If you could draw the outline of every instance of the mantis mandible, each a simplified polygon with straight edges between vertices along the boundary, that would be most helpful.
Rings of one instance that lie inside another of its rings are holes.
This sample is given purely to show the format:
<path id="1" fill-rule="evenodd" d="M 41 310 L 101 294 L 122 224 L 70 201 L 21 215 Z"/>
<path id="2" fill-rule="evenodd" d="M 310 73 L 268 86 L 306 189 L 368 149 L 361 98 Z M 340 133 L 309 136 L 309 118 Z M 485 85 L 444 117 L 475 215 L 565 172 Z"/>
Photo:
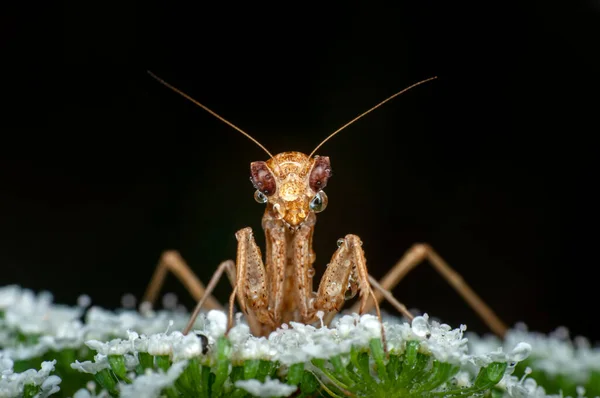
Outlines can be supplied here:
<path id="1" fill-rule="evenodd" d="M 211 294 L 224 272 L 234 287 L 229 300 L 227 332 L 233 325 L 234 305 L 237 297 L 238 305 L 246 315 L 249 326 L 254 335 L 261 336 L 267 335 L 284 323 L 295 321 L 310 324 L 319 320 L 328 324 L 341 309 L 345 302 L 359 294 L 359 298 L 350 311 L 362 314 L 375 309 L 381 322 L 380 303 L 384 298 L 408 319 L 414 317 L 390 292 L 410 270 L 426 260 L 455 288 L 491 329 L 495 333 L 502 336 L 508 328 L 459 275 L 427 244 L 415 244 L 379 282 L 369 274 L 361 239 L 357 235 L 349 234 L 338 240 L 338 248 L 334 253 L 322 277 L 317 291 L 313 291 L 313 283 L 315 254 L 312 247 L 312 240 L 317 214 L 325 210 L 328 204 L 328 198 L 324 191 L 332 174 L 329 156 L 314 155 L 322 145 L 345 128 L 390 100 L 415 87 L 437 78 L 432 77 L 416 83 L 387 98 L 333 132 L 308 155 L 293 151 L 273 155 L 261 144 L 250 135 L 175 87 L 148 71 L 154 79 L 192 102 L 250 139 L 266 152 L 269 157 L 268 161 L 255 161 L 250 164 L 250 179 L 255 190 L 255 201 L 267 205 L 261 221 L 266 240 L 265 261 L 254 238 L 252 229 L 247 227 L 237 231 L 235 235 L 238 243 L 236 261 L 228 260 L 221 263 L 205 287 L 177 252 L 169 251 L 163 253 L 145 294 L 144 301 L 154 303 L 168 271 L 174 272 L 196 300 L 197 304 L 183 333 L 188 334 L 202 308 L 224 310 Z M 382 325 L 382 338 L 385 342 Z"/>

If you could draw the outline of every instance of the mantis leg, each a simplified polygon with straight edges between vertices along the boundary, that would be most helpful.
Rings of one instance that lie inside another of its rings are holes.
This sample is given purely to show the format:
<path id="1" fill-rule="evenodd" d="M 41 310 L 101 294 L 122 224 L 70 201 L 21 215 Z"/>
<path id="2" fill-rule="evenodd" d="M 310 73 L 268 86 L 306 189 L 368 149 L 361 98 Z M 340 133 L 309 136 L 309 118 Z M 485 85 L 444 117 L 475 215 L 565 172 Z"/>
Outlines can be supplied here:
<path id="1" fill-rule="evenodd" d="M 169 271 L 173 273 L 182 283 L 196 301 L 203 299 L 206 309 L 216 309 L 223 310 L 223 306 L 211 295 L 206 293 L 206 289 L 204 285 L 191 269 L 178 252 L 172 251 L 165 251 L 161 256 L 151 280 L 144 294 L 143 301 L 154 304 L 166 277 Z M 220 267 L 225 263 L 221 263 Z"/>
<path id="2" fill-rule="evenodd" d="M 502 337 L 507 332 L 507 327 L 493 311 L 473 290 L 464 280 L 461 275 L 454 270 L 434 251 L 432 247 L 426 244 L 417 244 L 410 248 L 391 270 L 381 279 L 380 283 L 382 290 L 389 292 L 413 269 L 420 264 L 427 260 L 434 268 L 463 298 L 475 311 L 495 334 Z M 366 305 L 361 303 L 360 306 L 368 311 L 373 308 L 374 302 L 368 297 Z M 381 302 L 384 296 L 379 290 L 374 296 L 377 303 Z M 356 311 L 358 304 L 355 304 L 351 310 Z"/>
<path id="3" fill-rule="evenodd" d="M 280 261 L 285 261 L 285 242 L 279 235 L 283 232 L 276 229 L 270 230 L 272 235 L 267 234 L 267 267 L 265 268 L 262 258 L 260 249 L 256 243 L 251 228 L 247 227 L 236 232 L 236 238 L 238 242 L 236 265 L 236 272 L 234 290 L 230 297 L 228 330 L 233 326 L 233 305 L 236 295 L 243 313 L 254 315 L 264 330 L 252 330 L 254 335 L 262 335 L 265 330 L 276 328 L 279 315 L 274 309 L 277 305 L 276 298 L 280 295 L 274 287 L 284 284 L 284 278 L 279 274 L 285 271 L 284 267 L 273 263 L 269 256 L 276 258 Z"/>
<path id="4" fill-rule="evenodd" d="M 314 305 L 314 311 L 323 310 L 326 316 L 340 311 L 346 300 L 353 298 L 358 292 L 359 296 L 359 313 L 364 314 L 367 310 L 367 304 L 369 297 L 375 298 L 369 279 L 365 256 L 360 238 L 355 235 L 349 234 L 339 241 L 339 245 L 321 280 Z M 373 302 L 380 322 L 381 318 L 378 300 Z M 382 340 L 386 348 L 383 323 L 381 327 Z"/>
<path id="5" fill-rule="evenodd" d="M 202 307 L 209 297 L 216 286 L 225 270 L 233 286 L 233 278 L 236 272 L 235 269 L 235 265 L 232 260 L 227 260 L 219 265 L 217 269 L 214 273 L 209 282 L 205 290 L 205 293 L 202 297 L 198 302 L 193 312 L 192 313 L 188 322 L 182 333 L 185 335 L 190 331 L 194 324 L 196 319 L 200 313 Z"/>
<path id="6" fill-rule="evenodd" d="M 230 259 L 219 264 L 209 283 L 206 287 L 198 278 L 177 251 L 166 251 L 162 255 L 144 296 L 144 301 L 154 304 L 160 290 L 169 271 L 173 273 L 182 283 L 196 301 L 198 302 L 183 333 L 186 334 L 191 330 L 196 319 L 200 312 L 201 308 L 223 310 L 224 308 L 212 295 L 213 290 L 225 271 L 232 286 L 235 286 L 235 264 Z M 256 319 L 250 314 L 247 318 L 250 328 L 254 330 L 259 326 Z"/>

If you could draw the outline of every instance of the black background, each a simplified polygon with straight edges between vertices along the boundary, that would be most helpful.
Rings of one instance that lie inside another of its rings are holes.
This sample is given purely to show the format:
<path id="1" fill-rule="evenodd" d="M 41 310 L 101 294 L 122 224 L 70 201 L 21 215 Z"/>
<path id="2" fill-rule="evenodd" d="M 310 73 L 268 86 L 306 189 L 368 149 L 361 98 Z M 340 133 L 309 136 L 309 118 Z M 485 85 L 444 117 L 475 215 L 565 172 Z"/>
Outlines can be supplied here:
<path id="1" fill-rule="evenodd" d="M 308 153 L 333 130 L 388 96 L 417 81 L 435 75 L 440 78 L 408 92 L 353 125 L 322 147 L 318 154 L 330 156 L 334 173 L 327 190 L 330 205 L 318 218 L 315 236 L 318 276 L 335 249 L 336 239 L 352 232 L 362 237 L 371 273 L 381 277 L 414 242 L 429 242 L 509 325 L 522 320 L 533 329 L 547 332 L 561 325 L 597 341 L 600 337 L 597 318 L 598 288 L 596 241 L 594 138 L 597 134 L 600 3 L 596 0 L 583 3 L 569 2 L 397 2 L 394 7 L 340 3 L 330 9 L 319 3 L 228 5 L 171 2 L 109 5 L 86 3 L 67 5 L 55 19 L 21 10 L 4 14 L 3 35 L 5 78 L 3 91 L 13 107 L 4 107 L 0 207 L 0 283 L 53 291 L 56 301 L 73 305 L 79 294 L 89 294 L 95 304 L 114 309 L 125 292 L 141 297 L 162 250 L 177 249 L 205 282 L 220 261 L 235 257 L 235 231 L 248 225 L 259 232 L 263 207 L 254 201 L 248 163 L 268 156 L 246 138 L 149 77 L 148 68 L 254 136 L 273 153 L 296 149 Z M 483 323 L 430 266 L 417 267 L 394 291 L 396 298 L 456 326 L 465 322 L 471 331 L 488 332 Z M 174 291 L 189 308 L 194 303 L 172 276 L 162 292 Z M 28 28 L 49 20 L 59 35 Z M 215 293 L 224 302 L 231 289 L 224 280 Z"/>

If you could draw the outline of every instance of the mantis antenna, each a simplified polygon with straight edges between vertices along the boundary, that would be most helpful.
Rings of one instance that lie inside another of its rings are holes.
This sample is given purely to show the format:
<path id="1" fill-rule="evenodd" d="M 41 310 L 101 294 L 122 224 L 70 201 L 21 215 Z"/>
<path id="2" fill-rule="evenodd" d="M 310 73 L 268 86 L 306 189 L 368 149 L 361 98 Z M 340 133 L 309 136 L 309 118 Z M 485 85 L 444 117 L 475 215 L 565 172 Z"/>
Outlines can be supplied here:
<path id="1" fill-rule="evenodd" d="M 437 78 L 437 76 L 434 76 L 416 83 L 392 95 L 363 113 L 353 119 L 332 133 L 319 144 L 310 154 L 307 158 L 311 158 L 316 151 L 326 142 L 338 133 L 358 120 L 381 106 L 387 102 L 409 90 L 428 81 L 433 80 Z"/>
<path id="2" fill-rule="evenodd" d="M 225 123 L 239 132 L 248 138 L 256 144 L 268 154 L 272 159 L 273 156 L 266 148 L 250 135 L 238 127 L 199 102 L 182 91 L 171 85 L 151 72 L 152 71 L 147 71 L 149 75 L 165 86 L 187 99 L 196 105 L 200 107 L 215 117 Z"/>

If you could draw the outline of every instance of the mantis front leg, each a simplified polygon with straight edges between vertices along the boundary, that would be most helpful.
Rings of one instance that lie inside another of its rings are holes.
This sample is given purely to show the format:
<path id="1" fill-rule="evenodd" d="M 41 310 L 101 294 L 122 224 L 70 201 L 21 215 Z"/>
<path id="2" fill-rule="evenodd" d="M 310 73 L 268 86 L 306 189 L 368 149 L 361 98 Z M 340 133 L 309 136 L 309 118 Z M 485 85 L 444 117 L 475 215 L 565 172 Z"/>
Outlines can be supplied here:
<path id="1" fill-rule="evenodd" d="M 314 306 L 315 311 L 322 310 L 327 314 L 333 312 L 339 312 L 346 300 L 353 298 L 358 291 L 360 299 L 360 306 L 359 313 L 363 314 L 369 298 L 374 296 L 370 283 L 364 252 L 362 248 L 362 242 L 358 236 L 349 234 L 337 242 L 339 246 L 325 272 L 321 280 Z M 379 317 L 379 307 L 375 306 L 378 315 Z"/>
<path id="2" fill-rule="evenodd" d="M 232 327 L 234 297 L 237 295 L 242 311 L 246 313 L 252 312 L 260 324 L 271 330 L 275 329 L 281 322 L 284 303 L 284 293 L 287 252 L 286 237 L 285 229 L 281 223 L 266 216 L 263 220 L 263 226 L 266 236 L 266 268 L 263 262 L 260 249 L 257 245 L 250 227 L 239 230 L 235 235 L 238 242 L 236 265 L 236 279 L 234 289 L 230 298 L 229 327 Z M 253 330 L 254 334 L 259 335 L 264 334 L 263 331 Z"/>
<path id="3" fill-rule="evenodd" d="M 358 236 L 349 233 L 345 238 L 338 241 L 338 247 L 321 280 L 314 305 L 314 311 L 323 311 L 325 315 L 332 315 L 340 311 L 345 302 L 359 293 L 360 303 L 359 313 L 362 315 L 365 311 L 368 299 L 375 296 L 370 284 L 365 255 L 362 246 L 362 242 Z M 378 302 L 374 300 L 377 317 L 382 320 Z M 386 346 L 384 328 L 381 324 L 381 337 L 385 348 Z"/>
<path id="4" fill-rule="evenodd" d="M 243 312 L 248 314 L 249 310 L 255 315 L 260 324 L 274 325 L 274 318 L 268 307 L 269 297 L 267 286 L 267 282 L 266 271 L 263 263 L 260 249 L 256 243 L 251 228 L 247 227 L 238 231 L 235 236 L 238 241 L 237 255 L 236 260 L 236 276 L 234 288 L 230 296 L 229 309 L 229 320 L 228 331 L 233 325 L 233 307 L 236 294 L 238 301 Z"/>

